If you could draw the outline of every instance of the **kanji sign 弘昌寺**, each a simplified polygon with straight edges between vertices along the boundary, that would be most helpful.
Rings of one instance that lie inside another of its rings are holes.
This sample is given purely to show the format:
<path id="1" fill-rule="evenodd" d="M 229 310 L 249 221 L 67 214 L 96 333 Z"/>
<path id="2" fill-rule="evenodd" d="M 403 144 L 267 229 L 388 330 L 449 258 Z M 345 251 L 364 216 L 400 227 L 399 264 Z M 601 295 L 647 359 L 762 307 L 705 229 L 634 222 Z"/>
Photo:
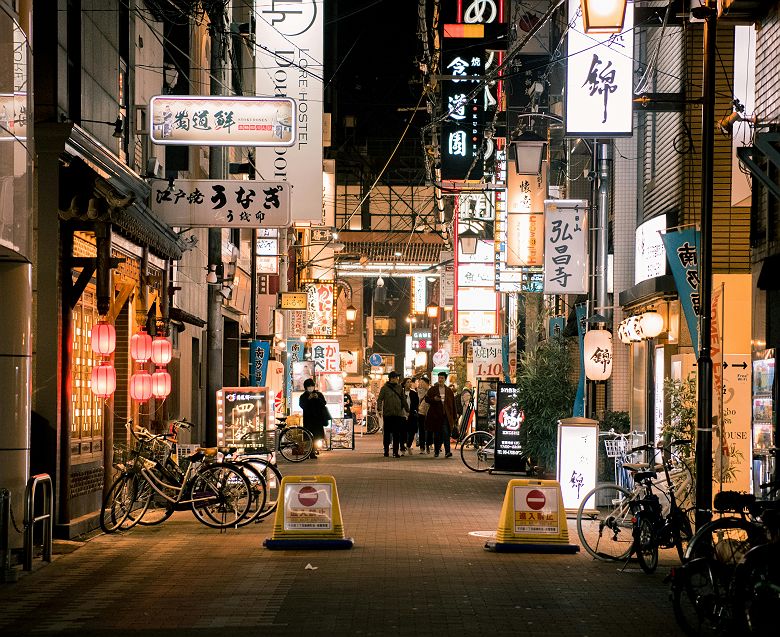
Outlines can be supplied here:
<path id="1" fill-rule="evenodd" d="M 587 294 L 587 218 L 588 202 L 584 200 L 546 200 L 545 207 L 544 294 Z"/>

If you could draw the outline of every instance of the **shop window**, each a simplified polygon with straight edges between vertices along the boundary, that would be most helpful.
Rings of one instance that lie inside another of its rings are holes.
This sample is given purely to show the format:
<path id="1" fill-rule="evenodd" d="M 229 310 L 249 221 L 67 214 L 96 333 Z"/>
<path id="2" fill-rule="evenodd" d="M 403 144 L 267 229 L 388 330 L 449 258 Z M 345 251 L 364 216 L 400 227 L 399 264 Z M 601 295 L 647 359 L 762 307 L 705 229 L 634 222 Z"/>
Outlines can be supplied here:
<path id="1" fill-rule="evenodd" d="M 95 287 L 90 285 L 86 288 L 73 311 L 72 318 L 71 391 L 71 412 L 70 416 L 71 438 L 71 447 L 73 455 L 81 455 L 100 452 L 102 448 L 104 400 L 93 395 L 90 387 L 91 369 L 98 361 L 91 348 L 91 328 L 99 319 L 96 304 Z"/>

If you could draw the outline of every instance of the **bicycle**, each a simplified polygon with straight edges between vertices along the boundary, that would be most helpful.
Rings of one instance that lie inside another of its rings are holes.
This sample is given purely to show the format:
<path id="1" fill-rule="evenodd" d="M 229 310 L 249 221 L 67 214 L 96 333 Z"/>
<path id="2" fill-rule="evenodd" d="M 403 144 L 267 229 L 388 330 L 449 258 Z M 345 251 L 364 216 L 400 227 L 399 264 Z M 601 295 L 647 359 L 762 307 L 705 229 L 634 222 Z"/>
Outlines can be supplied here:
<path id="1" fill-rule="evenodd" d="M 126 467 L 110 487 L 101 507 L 101 528 L 108 533 L 131 528 L 143 518 L 155 493 L 172 506 L 165 509 L 167 518 L 175 507 L 189 504 L 196 519 L 208 527 L 224 529 L 238 524 L 246 515 L 251 505 L 254 494 L 252 486 L 242 469 L 233 464 L 216 461 L 217 448 L 199 450 L 188 458 L 188 465 L 183 474 L 175 463 L 170 462 L 170 451 L 165 461 L 149 459 L 139 452 L 132 453 L 132 464 Z M 141 444 L 161 438 L 143 430 L 135 432 L 129 423 L 129 427 Z M 145 494 L 145 500 L 138 499 Z M 145 483 L 152 488 L 147 489 Z"/>
<path id="2" fill-rule="evenodd" d="M 761 595 L 763 579 L 772 577 L 776 586 L 780 571 L 767 571 L 775 564 L 768 557 L 777 558 L 776 549 L 751 552 L 769 542 L 768 526 L 761 519 L 769 503 L 756 501 L 754 495 L 732 492 L 720 492 L 714 498 L 714 508 L 721 516 L 703 525 L 697 530 L 686 549 L 683 566 L 673 570 L 671 576 L 672 599 L 675 619 L 688 635 L 718 634 L 731 629 L 744 632 L 744 622 L 759 624 L 759 609 L 763 612 L 763 604 L 754 606 L 753 593 Z M 747 565 L 743 566 L 747 555 L 752 555 Z M 775 539 L 777 527 L 776 520 L 773 524 Z M 747 588 L 752 583 L 753 591 Z"/>
<path id="3" fill-rule="evenodd" d="M 313 436 L 309 431 L 300 426 L 294 425 L 286 426 L 286 417 L 282 416 L 277 419 L 281 425 L 281 429 L 277 429 L 275 447 L 284 458 L 291 462 L 300 462 L 306 459 L 313 453 L 314 449 Z"/>
<path id="4" fill-rule="evenodd" d="M 679 507 L 675 494 L 675 486 L 670 476 L 669 463 L 665 461 L 660 463 L 663 469 L 669 503 L 668 512 L 664 514 L 658 495 L 653 492 L 654 480 L 657 476 L 656 470 L 637 471 L 633 479 L 644 488 L 644 495 L 639 499 L 633 499 L 629 504 L 634 523 L 632 552 L 636 554 L 640 566 L 645 573 L 652 574 L 657 569 L 659 548 L 676 548 L 680 561 L 684 558 L 683 542 L 689 542 L 694 532 L 687 512 Z M 690 440 L 677 440 L 660 449 L 670 452 L 673 447 L 692 444 Z M 653 459 L 659 448 L 649 445 L 632 448 L 632 452 L 646 451 L 653 454 Z"/>
<path id="5" fill-rule="evenodd" d="M 495 460 L 495 444 L 494 427 L 487 431 L 477 430 L 464 437 L 461 442 L 460 452 L 461 458 L 466 467 L 475 472 L 485 472 L 490 471 L 494 468 Z M 519 458 L 526 474 L 530 476 L 536 475 L 541 472 L 541 468 L 534 466 L 530 458 L 524 455 Z"/>
<path id="6" fill-rule="evenodd" d="M 581 500 L 576 519 L 577 532 L 581 546 L 595 559 L 606 561 L 628 560 L 634 546 L 634 517 L 630 503 L 643 497 L 646 488 L 632 479 L 626 486 L 615 483 L 601 483 L 588 492 Z M 674 453 L 667 453 L 668 457 L 663 461 L 668 464 L 669 479 L 674 488 L 675 497 L 680 508 L 687 510 L 688 499 L 693 490 L 693 479 L 690 469 L 684 461 Z M 657 473 L 663 470 L 663 465 L 628 461 L 635 452 L 633 448 L 624 447 L 622 452 L 621 469 L 626 470 L 632 474 L 652 468 Z M 662 514 L 666 515 L 671 505 L 665 490 L 669 487 L 666 480 L 653 479 L 653 485 L 659 498 Z"/>
<path id="7" fill-rule="evenodd" d="M 370 413 L 366 415 L 366 419 L 365 423 L 366 429 L 365 433 L 368 435 L 375 434 L 381 430 L 381 425 L 379 417 L 376 414 Z"/>

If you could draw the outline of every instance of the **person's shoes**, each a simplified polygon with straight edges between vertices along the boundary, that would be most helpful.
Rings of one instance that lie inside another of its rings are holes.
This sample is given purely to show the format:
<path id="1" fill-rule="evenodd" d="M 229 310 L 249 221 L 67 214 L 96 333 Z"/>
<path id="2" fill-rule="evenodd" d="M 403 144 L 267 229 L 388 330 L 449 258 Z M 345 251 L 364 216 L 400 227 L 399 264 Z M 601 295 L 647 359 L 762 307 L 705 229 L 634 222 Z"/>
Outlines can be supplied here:
<path id="1" fill-rule="evenodd" d="M 389 456 L 389 452 L 388 451 L 384 451 L 383 454 L 384 457 L 388 457 Z"/>
<path id="2" fill-rule="evenodd" d="M 401 449 L 403 450 L 400 450 L 399 454 L 401 455 L 399 456 L 404 456 L 405 454 L 405 450 Z"/>
<path id="3" fill-rule="evenodd" d="M 427 452 L 422 448 L 419 449 L 419 454 L 422 455 L 423 455 Z"/>
<path id="4" fill-rule="evenodd" d="M 453 454 L 450 452 L 446 453 L 445 454 L 445 458 L 449 458 L 452 457 Z"/>
<path id="5" fill-rule="evenodd" d="M 439 457 L 440 453 L 438 452 L 434 452 L 434 457 Z"/>
<path id="6" fill-rule="evenodd" d="M 318 459 L 317 458 L 318 453 L 317 455 L 315 452 L 311 452 L 308 458 L 309 459 L 314 460 Z"/>
<path id="7" fill-rule="evenodd" d="M 394 453 L 393 456 L 395 458 L 399 458 L 402 456 L 396 453 Z"/>
<path id="8" fill-rule="evenodd" d="M 430 454 L 431 453 L 430 448 L 426 448 L 425 452 L 426 454 Z"/>

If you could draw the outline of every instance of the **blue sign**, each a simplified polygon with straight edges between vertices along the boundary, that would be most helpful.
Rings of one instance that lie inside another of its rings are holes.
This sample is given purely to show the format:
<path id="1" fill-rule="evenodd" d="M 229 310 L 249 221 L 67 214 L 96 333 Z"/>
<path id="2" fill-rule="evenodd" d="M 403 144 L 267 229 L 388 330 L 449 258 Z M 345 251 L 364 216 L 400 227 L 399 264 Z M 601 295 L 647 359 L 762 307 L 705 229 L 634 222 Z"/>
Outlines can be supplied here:
<path id="1" fill-rule="evenodd" d="M 573 417 L 585 417 L 585 375 L 584 352 L 584 336 L 586 331 L 587 315 L 587 308 L 585 304 L 575 305 L 579 341 L 580 357 L 580 372 L 576 394 L 573 409 Z"/>
<path id="2" fill-rule="evenodd" d="M 682 230 L 665 232 L 662 236 L 667 258 L 675 283 L 697 357 L 699 352 L 699 345 L 698 322 L 701 311 L 698 270 L 700 236 L 700 232 L 692 228 Z"/>
<path id="3" fill-rule="evenodd" d="M 564 317 L 554 317 L 549 319 L 549 334 L 550 338 L 562 337 L 565 328 L 566 320 Z"/>
<path id="4" fill-rule="evenodd" d="M 372 366 L 376 367 L 381 365 L 382 363 L 382 358 L 380 354 L 376 353 L 373 353 L 369 358 L 369 362 Z"/>
<path id="5" fill-rule="evenodd" d="M 268 341 L 252 340 L 250 344 L 249 376 L 250 386 L 265 386 L 270 352 L 270 347 L 271 343 Z"/>
<path id="6" fill-rule="evenodd" d="M 288 407 L 289 414 L 290 403 L 292 398 L 292 362 L 301 361 L 304 359 L 304 343 L 297 339 L 287 339 L 286 344 L 285 377 L 285 393 L 286 403 Z"/>

